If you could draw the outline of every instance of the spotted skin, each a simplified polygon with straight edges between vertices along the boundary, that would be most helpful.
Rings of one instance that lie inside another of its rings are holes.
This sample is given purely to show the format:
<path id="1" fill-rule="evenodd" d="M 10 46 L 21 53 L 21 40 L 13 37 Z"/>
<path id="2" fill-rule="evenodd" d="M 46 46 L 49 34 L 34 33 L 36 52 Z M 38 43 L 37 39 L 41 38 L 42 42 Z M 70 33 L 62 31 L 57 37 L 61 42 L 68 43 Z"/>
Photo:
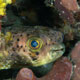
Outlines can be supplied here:
<path id="1" fill-rule="evenodd" d="M 40 66 L 48 63 L 53 62 L 57 59 L 62 56 L 65 50 L 65 48 L 63 44 L 62 45 L 63 39 L 63 34 L 61 32 L 51 29 L 47 27 L 39 26 L 32 26 L 34 27 L 28 26 L 23 26 L 25 27 L 21 27 L 15 28 L 17 27 L 12 28 L 12 30 L 7 28 L 6 30 L 5 28 L 5 33 L 10 32 L 11 36 L 10 37 L 5 34 L 3 37 L 5 40 L 5 41 L 0 44 L 4 45 L 2 44 L 6 45 L 3 47 L 2 46 L 0 51 L 2 52 L 0 54 L 4 54 L 3 53 L 5 54 L 1 56 L 1 57 L 3 61 L 4 59 L 3 64 L 5 63 L 10 66 L 6 68 L 15 68 L 18 64 L 18 67 L 23 67 L 27 65 L 34 66 Z M 38 47 L 34 48 L 35 47 L 31 47 L 30 41 L 35 41 L 33 40 L 38 41 Z M 2 65 L 1 70 L 3 67 Z M 8 36 L 6 37 L 5 39 L 5 36 Z M 7 43 L 6 40 L 6 39 L 7 39 Z M 7 61 L 8 63 L 5 62 Z M 7 38 L 8 37 L 8 39 Z"/>

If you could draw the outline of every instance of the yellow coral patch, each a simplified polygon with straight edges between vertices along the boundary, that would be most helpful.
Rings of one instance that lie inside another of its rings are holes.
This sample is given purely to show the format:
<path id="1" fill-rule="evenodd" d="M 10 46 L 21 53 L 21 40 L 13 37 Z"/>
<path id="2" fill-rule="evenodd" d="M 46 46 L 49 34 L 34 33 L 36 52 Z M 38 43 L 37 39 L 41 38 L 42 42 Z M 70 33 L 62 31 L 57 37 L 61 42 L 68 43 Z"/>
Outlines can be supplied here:
<path id="1" fill-rule="evenodd" d="M 11 4 L 12 2 L 12 0 L 0 0 L 0 15 L 3 16 L 6 14 L 6 8 L 7 4 Z"/>
<path id="2" fill-rule="evenodd" d="M 8 43 L 8 41 L 12 40 L 12 36 L 11 32 L 7 32 L 5 36 L 6 43 Z"/>

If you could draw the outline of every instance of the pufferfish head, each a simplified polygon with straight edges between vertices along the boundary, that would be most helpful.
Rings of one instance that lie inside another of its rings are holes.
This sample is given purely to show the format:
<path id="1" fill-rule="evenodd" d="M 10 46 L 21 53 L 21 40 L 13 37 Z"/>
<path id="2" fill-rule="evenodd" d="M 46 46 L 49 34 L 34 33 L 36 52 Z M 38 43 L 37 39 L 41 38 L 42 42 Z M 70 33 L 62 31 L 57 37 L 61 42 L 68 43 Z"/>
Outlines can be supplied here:
<path id="1" fill-rule="evenodd" d="M 61 34 L 60 32 L 56 31 L 56 34 L 53 34 L 51 33 L 49 34 L 51 34 L 53 35 L 52 36 L 48 34 L 38 33 L 40 32 L 36 33 L 35 31 L 32 33 L 27 33 L 29 32 L 25 33 L 20 33 L 11 35 L 13 36 L 12 44 L 10 48 L 12 49 L 8 51 L 10 52 L 8 53 L 12 53 L 13 55 L 17 55 L 19 57 L 18 61 L 22 64 L 29 64 L 33 66 L 40 66 L 48 63 L 53 62 L 63 55 L 63 54 L 65 50 L 65 46 L 61 43 L 63 42 L 58 42 L 61 40 L 58 40 L 62 38 L 60 37 L 59 39 L 59 35 Z M 58 35 L 57 35 L 58 33 L 60 34 Z"/>

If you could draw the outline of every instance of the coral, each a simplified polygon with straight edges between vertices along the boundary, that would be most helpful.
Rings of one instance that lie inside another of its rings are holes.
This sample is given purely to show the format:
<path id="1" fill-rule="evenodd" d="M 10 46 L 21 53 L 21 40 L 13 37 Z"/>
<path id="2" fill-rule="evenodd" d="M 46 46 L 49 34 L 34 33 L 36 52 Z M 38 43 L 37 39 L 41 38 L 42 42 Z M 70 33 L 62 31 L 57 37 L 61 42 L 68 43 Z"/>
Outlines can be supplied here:
<path id="1" fill-rule="evenodd" d="M 56 1 L 60 1 L 60 4 L 67 9 L 74 12 L 75 11 L 77 11 L 79 9 L 78 6 L 77 0 L 54 0 Z"/>
<path id="2" fill-rule="evenodd" d="M 80 80 L 80 42 L 77 42 L 74 48 L 72 49 L 71 53 L 71 57 L 73 64 L 74 62 L 73 67 L 74 68 L 73 73 L 72 80 Z"/>
<path id="3" fill-rule="evenodd" d="M 55 65 L 54 63 L 53 67 L 49 73 L 43 77 L 37 80 L 70 80 L 72 72 L 72 63 L 70 62 L 71 61 L 66 58 L 68 57 L 63 57 L 61 58 L 55 62 Z"/>
<path id="4" fill-rule="evenodd" d="M 16 80 L 70 80 L 71 79 L 72 71 L 72 62 L 71 64 L 70 59 L 69 61 L 67 57 L 63 57 L 59 59 L 54 63 L 54 64 L 51 70 L 49 71 L 51 72 L 49 72 L 44 76 L 40 78 L 37 78 L 32 71 L 33 70 L 31 70 L 27 68 L 23 68 L 19 71 L 17 75 Z"/>
<path id="5" fill-rule="evenodd" d="M 74 66 L 74 70 L 72 78 L 72 80 L 80 80 L 80 62 L 77 62 Z"/>
<path id="6" fill-rule="evenodd" d="M 13 2 L 10 0 L 0 0 L 0 15 L 3 16 L 6 14 L 6 6 L 7 4 L 11 4 Z"/>
<path id="7" fill-rule="evenodd" d="M 60 14 L 59 15 L 66 20 L 71 24 L 73 24 L 75 21 L 74 17 L 71 11 L 75 12 L 73 11 L 78 10 L 78 6 L 75 0 L 74 1 L 75 5 L 74 3 L 75 6 L 71 5 L 73 4 L 73 1 L 69 0 L 67 2 L 64 0 L 55 0 L 55 4 L 56 10 L 57 8 L 60 12 Z M 68 6 L 69 5 L 71 6 Z"/>
<path id="8" fill-rule="evenodd" d="M 45 4 L 48 6 L 53 7 L 51 8 L 55 7 L 57 11 L 58 9 L 59 13 L 59 14 L 62 19 L 63 17 L 63 20 L 66 20 L 70 23 L 68 24 L 73 24 L 75 21 L 73 13 L 79 11 L 79 6 L 77 0 L 45 0 Z"/>
<path id="9" fill-rule="evenodd" d="M 36 80 L 36 78 L 34 74 L 30 69 L 26 68 L 22 68 L 17 75 L 16 80 Z"/>
<path id="10" fill-rule="evenodd" d="M 71 57 L 73 62 L 75 63 L 80 61 L 80 42 L 78 42 L 72 50 L 71 53 Z"/>

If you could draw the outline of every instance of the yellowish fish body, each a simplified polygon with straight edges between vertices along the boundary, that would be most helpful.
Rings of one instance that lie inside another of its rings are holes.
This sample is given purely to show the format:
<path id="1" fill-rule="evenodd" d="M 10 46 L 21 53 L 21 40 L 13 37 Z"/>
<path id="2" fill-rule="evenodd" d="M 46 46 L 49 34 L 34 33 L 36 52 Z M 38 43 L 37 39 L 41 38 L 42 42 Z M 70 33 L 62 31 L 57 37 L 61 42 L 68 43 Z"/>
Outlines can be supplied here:
<path id="1" fill-rule="evenodd" d="M 0 46 L 0 64 L 2 61 L 2 64 L 0 68 L 0 69 L 11 68 L 16 68 L 17 66 L 20 67 L 24 67 L 29 65 L 32 66 L 40 66 L 48 63 L 53 62 L 63 55 L 63 54 L 65 50 L 65 48 L 63 44 L 62 45 L 63 38 L 63 34 L 61 32 L 57 31 L 54 30 L 47 27 L 39 26 L 32 26 L 34 27 L 28 26 L 24 26 L 26 27 L 15 27 L 9 30 L 10 29 L 5 29 L 6 34 L 1 36 L 0 38 L 2 42 L 0 44 L 1 48 Z M 5 67 L 2 66 L 4 65 Z"/>

